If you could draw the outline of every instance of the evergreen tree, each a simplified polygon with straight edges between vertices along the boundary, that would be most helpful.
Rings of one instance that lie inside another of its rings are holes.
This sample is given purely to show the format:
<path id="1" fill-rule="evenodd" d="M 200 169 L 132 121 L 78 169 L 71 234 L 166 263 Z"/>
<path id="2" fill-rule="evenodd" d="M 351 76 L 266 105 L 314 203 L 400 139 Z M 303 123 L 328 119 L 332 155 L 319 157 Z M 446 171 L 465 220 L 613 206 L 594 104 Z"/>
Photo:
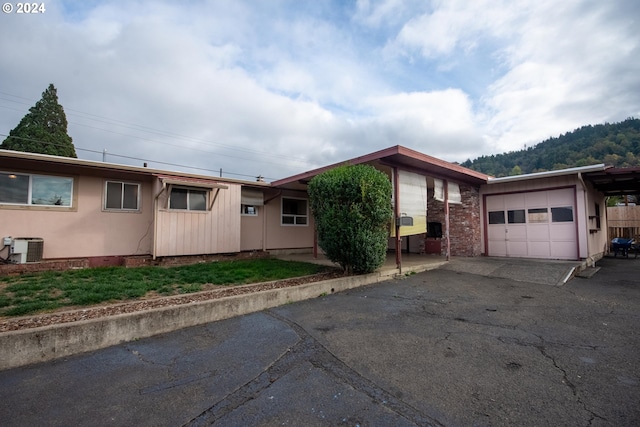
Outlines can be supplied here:
<path id="1" fill-rule="evenodd" d="M 63 109 L 58 100 L 56 88 L 51 83 L 48 88 L 43 92 L 42 97 L 29 111 L 20 122 L 17 127 L 12 130 L 7 138 L 0 144 L 0 148 L 10 150 L 54 155 L 77 158 L 72 139 L 67 133 L 67 120 Z"/>

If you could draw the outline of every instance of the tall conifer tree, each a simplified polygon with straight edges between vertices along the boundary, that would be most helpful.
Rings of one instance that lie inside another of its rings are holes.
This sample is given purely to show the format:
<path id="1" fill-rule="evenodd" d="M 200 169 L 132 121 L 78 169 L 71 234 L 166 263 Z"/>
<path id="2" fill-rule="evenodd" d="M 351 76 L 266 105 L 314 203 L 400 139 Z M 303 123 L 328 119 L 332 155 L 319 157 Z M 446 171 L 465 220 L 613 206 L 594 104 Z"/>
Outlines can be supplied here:
<path id="1" fill-rule="evenodd" d="M 42 97 L 29 111 L 20 122 L 17 127 L 12 130 L 0 146 L 0 148 L 11 150 L 54 155 L 77 158 L 76 152 L 71 138 L 67 133 L 67 120 L 63 108 L 58 102 L 57 91 L 52 83 L 43 93 Z"/>

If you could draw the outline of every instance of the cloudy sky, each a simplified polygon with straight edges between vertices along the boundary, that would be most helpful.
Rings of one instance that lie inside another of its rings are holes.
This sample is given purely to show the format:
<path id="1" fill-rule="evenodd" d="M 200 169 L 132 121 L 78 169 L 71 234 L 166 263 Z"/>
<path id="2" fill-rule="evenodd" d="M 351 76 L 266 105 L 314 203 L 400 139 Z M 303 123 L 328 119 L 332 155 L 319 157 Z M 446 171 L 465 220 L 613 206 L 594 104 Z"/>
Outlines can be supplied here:
<path id="1" fill-rule="evenodd" d="M 46 0 L 44 14 L 19 14 L 15 11 L 0 14 L 0 141 L 10 132 L 53 82 L 70 123 L 68 129 L 80 158 L 100 161 L 106 148 L 108 162 L 141 165 L 144 160 L 152 167 L 216 175 L 245 179 L 261 175 L 271 181 L 398 144 L 453 162 L 520 149 L 587 124 L 615 122 L 640 115 L 640 4 L 635 0 L 444 0 L 440 1 L 418 0 L 212 0 L 208 1 L 118 0 Z"/>

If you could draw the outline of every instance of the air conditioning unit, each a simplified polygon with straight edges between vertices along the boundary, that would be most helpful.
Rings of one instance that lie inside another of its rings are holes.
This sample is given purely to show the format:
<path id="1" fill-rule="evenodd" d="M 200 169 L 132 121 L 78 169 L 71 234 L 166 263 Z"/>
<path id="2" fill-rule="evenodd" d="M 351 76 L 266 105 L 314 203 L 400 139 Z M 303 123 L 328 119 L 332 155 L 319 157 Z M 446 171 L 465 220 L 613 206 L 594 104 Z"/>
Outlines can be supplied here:
<path id="1" fill-rule="evenodd" d="M 11 244 L 10 249 L 9 261 L 13 263 L 17 263 L 21 264 L 25 263 L 38 262 L 42 260 L 43 256 L 44 240 L 41 238 L 35 238 L 21 237 L 19 238 L 14 238 Z"/>

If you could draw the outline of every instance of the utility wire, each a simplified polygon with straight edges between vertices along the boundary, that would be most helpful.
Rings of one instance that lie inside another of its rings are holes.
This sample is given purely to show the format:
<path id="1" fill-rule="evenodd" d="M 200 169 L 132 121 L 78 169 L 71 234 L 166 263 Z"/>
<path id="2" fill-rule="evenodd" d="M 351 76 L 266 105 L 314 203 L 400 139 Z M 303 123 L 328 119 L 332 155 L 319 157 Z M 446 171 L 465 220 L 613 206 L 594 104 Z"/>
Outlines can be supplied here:
<path id="1" fill-rule="evenodd" d="M 269 152 L 258 150 L 254 150 L 236 146 L 203 140 L 167 131 L 160 130 L 150 127 L 130 123 L 116 119 L 109 118 L 81 111 L 63 107 L 65 111 L 70 111 L 74 113 L 73 115 L 88 116 L 83 118 L 100 122 L 107 124 L 116 124 L 119 126 L 130 129 L 160 135 L 183 139 L 206 145 L 218 146 L 226 149 L 244 152 L 280 159 L 286 159 L 301 162 L 307 165 L 307 160 L 299 157 L 293 156 L 275 155 Z M 0 91 L 0 94 L 20 99 L 29 100 L 28 98 Z M 4 100 L 24 105 L 31 105 L 27 103 L 0 97 L 0 100 Z M 115 133 L 101 128 L 93 128 L 95 129 Z M 92 128 L 91 126 L 74 123 L 75 124 Z M 126 136 L 130 135 L 120 133 L 120 135 Z M 247 160 L 245 158 L 240 159 Z"/>
<path id="2" fill-rule="evenodd" d="M 107 152 L 111 156 L 146 162 L 178 167 L 189 169 L 199 170 L 218 173 L 221 169 L 211 169 L 179 164 L 148 159 Z M 62 144 L 51 142 L 14 136 L 11 136 L 11 138 L 51 145 L 53 146 L 64 147 Z M 104 153 L 102 151 L 74 146 L 75 150 L 100 154 Z M 223 171 L 225 174 L 229 175 L 256 178 L 256 176 L 252 175 L 231 172 Z M 275 178 L 264 177 L 264 179 L 271 180 L 275 180 Z M 9 137 L 9 135 L 4 134 L 0 134 L 0 136 Z"/>

